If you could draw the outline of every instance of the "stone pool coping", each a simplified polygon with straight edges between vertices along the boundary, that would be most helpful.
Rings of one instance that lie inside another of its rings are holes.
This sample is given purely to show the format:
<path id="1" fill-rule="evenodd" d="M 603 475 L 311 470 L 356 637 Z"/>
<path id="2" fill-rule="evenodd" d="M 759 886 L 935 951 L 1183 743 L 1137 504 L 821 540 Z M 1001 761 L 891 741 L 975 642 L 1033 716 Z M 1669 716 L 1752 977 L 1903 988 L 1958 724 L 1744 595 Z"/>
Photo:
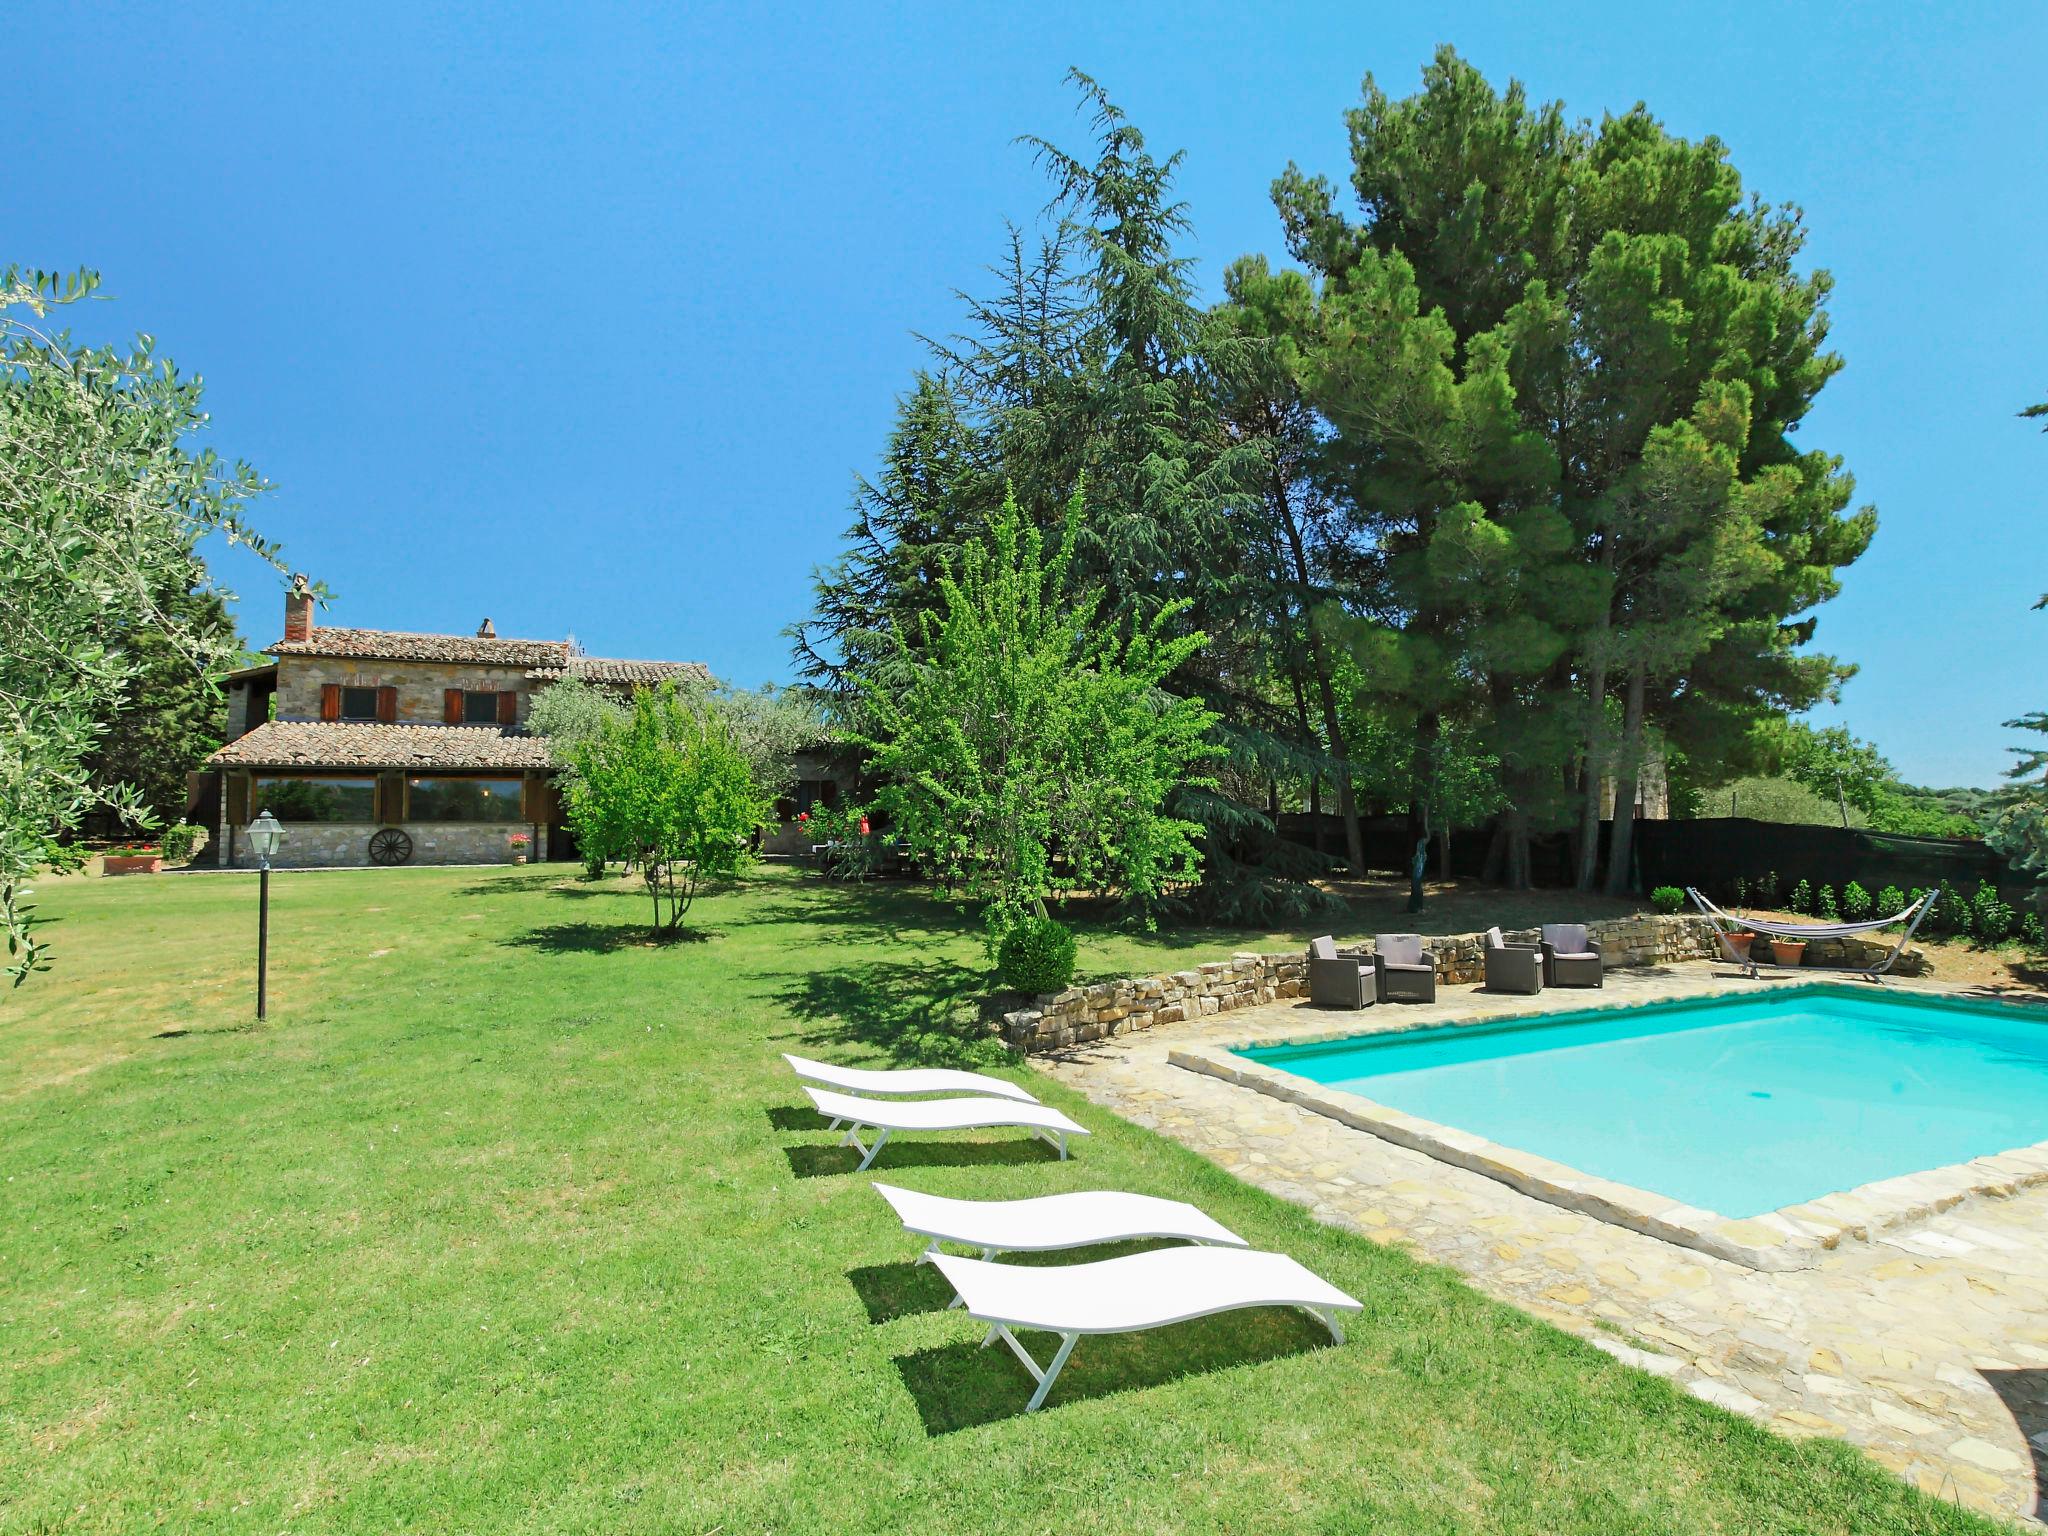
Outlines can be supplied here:
<path id="1" fill-rule="evenodd" d="M 1496 1014 L 1345 1026 L 1235 1042 L 1169 1048 L 1168 1063 L 1264 1093 L 1386 1140 L 1496 1180 L 1537 1199 L 1761 1271 L 1808 1269 L 1847 1239 L 1869 1241 L 1873 1233 L 1927 1218 L 1974 1196 L 2005 1196 L 2048 1182 L 2048 1140 L 1929 1170 L 1891 1177 L 1749 1218 L 1731 1218 L 1559 1163 L 1234 1054 L 1239 1048 L 1331 1043 L 1430 1029 L 1487 1026 L 1528 1027 L 1565 1014 L 1658 1006 L 1639 1002 L 1600 1002 L 1514 1016 L 1510 1021 Z M 1799 990 L 1845 990 L 1823 983 Z"/>

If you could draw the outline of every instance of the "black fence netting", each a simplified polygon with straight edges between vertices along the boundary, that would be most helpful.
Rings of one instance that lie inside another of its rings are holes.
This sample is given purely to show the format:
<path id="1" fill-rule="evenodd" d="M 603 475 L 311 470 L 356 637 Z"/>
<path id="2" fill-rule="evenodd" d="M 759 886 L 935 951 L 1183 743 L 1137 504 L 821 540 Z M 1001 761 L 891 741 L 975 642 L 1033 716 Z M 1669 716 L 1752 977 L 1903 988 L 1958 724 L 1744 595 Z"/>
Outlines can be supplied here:
<path id="1" fill-rule="evenodd" d="M 1696 886 L 1717 899 L 1730 898 L 1739 879 L 1752 889 L 1774 874 L 1780 891 L 1789 891 L 1799 880 L 1839 888 L 1854 880 L 1873 894 L 1890 885 L 1907 892 L 1948 883 L 1966 893 L 1989 881 L 2009 900 L 2017 900 L 2029 887 L 1994 850 L 1979 841 L 1895 835 L 1856 829 L 1763 822 L 1745 818 L 1646 821 L 1637 825 L 1637 866 L 1643 888 Z"/>
<path id="2" fill-rule="evenodd" d="M 1744 817 L 1636 822 L 1633 857 L 1635 888 L 1645 892 L 1660 886 L 1696 886 L 1718 901 L 1732 899 L 1738 879 L 1753 894 L 1774 874 L 1781 894 L 1801 881 L 1838 888 L 1856 880 L 1873 894 L 1892 884 L 1905 891 L 1936 886 L 1945 880 L 1960 891 L 1971 892 L 1981 882 L 1991 882 L 2008 901 L 2018 901 L 2031 887 L 1994 851 L 1979 841 L 1894 835 L 1856 829 L 1764 822 Z M 1367 866 L 1372 872 L 1404 872 L 1413 850 L 1404 818 L 1381 816 L 1361 819 Z M 1346 844 L 1339 818 L 1287 812 L 1278 819 L 1281 835 L 1342 860 Z M 1571 882 L 1571 839 L 1561 832 L 1531 839 L 1532 876 L 1541 887 Z M 1451 872 L 1462 879 L 1481 876 L 1492 841 L 1491 825 L 1459 830 L 1452 835 Z M 1612 827 L 1604 821 L 1600 830 L 1603 874 Z M 1438 850 L 1432 846 L 1429 869 L 1433 878 L 1439 870 Z"/>

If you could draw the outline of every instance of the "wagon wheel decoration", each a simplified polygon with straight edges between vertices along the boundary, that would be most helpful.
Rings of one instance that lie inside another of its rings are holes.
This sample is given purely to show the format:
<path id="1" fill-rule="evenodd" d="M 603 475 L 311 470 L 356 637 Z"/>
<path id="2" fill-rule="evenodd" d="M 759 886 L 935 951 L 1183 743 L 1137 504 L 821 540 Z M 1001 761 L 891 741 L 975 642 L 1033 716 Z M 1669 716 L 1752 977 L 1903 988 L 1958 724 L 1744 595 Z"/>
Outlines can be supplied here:
<path id="1" fill-rule="evenodd" d="M 371 863 L 379 865 L 398 865 L 408 862 L 414 850 L 413 841 L 409 834 L 396 828 L 385 828 L 373 833 L 369 841 L 368 850 Z"/>

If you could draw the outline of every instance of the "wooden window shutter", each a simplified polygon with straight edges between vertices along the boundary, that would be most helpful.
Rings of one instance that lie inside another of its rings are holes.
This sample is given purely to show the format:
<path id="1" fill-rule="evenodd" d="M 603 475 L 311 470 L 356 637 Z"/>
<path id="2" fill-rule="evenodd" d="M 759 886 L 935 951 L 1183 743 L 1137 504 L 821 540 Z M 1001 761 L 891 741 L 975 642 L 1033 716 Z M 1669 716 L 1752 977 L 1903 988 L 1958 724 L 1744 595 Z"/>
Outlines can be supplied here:
<path id="1" fill-rule="evenodd" d="M 242 772 L 230 772 L 226 778 L 226 792 L 227 820 L 231 828 L 238 829 L 246 825 L 250 818 L 250 775 Z"/>
<path id="2" fill-rule="evenodd" d="M 542 819 L 541 806 L 543 784 L 540 774 L 529 772 L 523 776 L 521 818 L 529 822 L 536 822 Z M 510 696 L 501 694 L 501 699 Z"/>
<path id="3" fill-rule="evenodd" d="M 320 718 L 324 721 L 338 721 L 341 713 L 341 685 L 330 683 L 321 685 L 320 702 Z"/>
<path id="4" fill-rule="evenodd" d="M 381 824 L 391 824 L 403 821 L 403 804 L 404 786 L 402 773 L 386 772 L 379 776 L 377 783 L 377 801 L 372 817 Z"/>
<path id="5" fill-rule="evenodd" d="M 517 722 L 518 696 L 516 692 L 498 692 L 497 697 L 497 721 L 502 726 L 514 726 Z"/>
<path id="6" fill-rule="evenodd" d="M 381 686 L 377 688 L 376 717 L 379 723 L 391 724 L 397 721 L 397 691 L 395 686 Z"/>
<path id="7" fill-rule="evenodd" d="M 444 689 L 444 723 L 451 725 L 461 725 L 464 721 L 464 699 L 463 690 L 454 688 Z"/>

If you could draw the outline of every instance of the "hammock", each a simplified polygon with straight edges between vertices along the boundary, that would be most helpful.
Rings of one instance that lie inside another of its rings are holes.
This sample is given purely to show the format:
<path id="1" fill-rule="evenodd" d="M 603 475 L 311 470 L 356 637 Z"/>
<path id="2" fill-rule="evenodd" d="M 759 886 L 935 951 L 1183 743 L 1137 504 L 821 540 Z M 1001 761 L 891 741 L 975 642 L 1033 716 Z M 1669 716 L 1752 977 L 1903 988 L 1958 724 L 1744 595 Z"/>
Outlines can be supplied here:
<path id="1" fill-rule="evenodd" d="M 1879 964 L 1855 972 L 1873 981 L 1889 970 L 1937 899 L 1937 892 L 1929 889 L 1897 914 L 1881 919 L 1844 923 L 1802 923 L 1757 920 L 1728 913 L 1703 896 L 1696 888 L 1686 887 L 1686 893 L 1698 910 L 1714 924 L 1728 958 L 1754 978 L 1760 975 L 1756 962 L 1735 950 L 1728 937 L 1729 931 L 1750 931 L 1797 942 L 1853 936 L 1908 922 L 1904 934 Z M 1734 926 L 1734 930 L 1722 927 L 1723 922 Z"/>

